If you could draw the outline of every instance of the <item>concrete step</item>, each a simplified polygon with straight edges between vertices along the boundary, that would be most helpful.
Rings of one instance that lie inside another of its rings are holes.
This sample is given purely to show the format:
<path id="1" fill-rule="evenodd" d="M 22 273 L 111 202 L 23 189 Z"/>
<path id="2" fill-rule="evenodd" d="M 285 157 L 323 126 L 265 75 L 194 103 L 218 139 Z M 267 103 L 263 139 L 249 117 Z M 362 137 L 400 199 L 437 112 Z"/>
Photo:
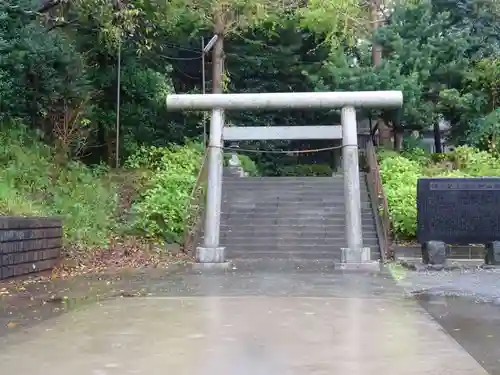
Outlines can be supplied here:
<path id="1" fill-rule="evenodd" d="M 340 184 L 344 182 L 344 177 L 253 177 L 233 178 L 228 176 L 225 178 L 223 178 L 223 183 L 230 184 L 270 184 L 293 185 L 315 185 Z M 366 176 L 360 176 L 360 182 L 366 182 Z"/>
<path id="2" fill-rule="evenodd" d="M 326 205 L 318 204 L 314 205 L 294 204 L 283 205 L 259 204 L 260 205 L 252 204 L 235 204 L 227 203 L 222 205 L 222 212 L 225 213 L 260 213 L 264 215 L 270 213 L 283 213 L 281 214 L 295 213 L 298 215 L 327 215 L 331 213 L 340 213 L 345 214 L 345 209 L 343 205 Z M 361 204 L 362 211 L 369 212 L 371 213 L 371 206 L 369 203 Z"/>
<path id="3" fill-rule="evenodd" d="M 258 197 L 289 199 L 292 197 L 328 199 L 334 199 L 336 198 L 340 200 L 344 199 L 344 190 L 343 186 L 336 187 L 328 186 L 321 188 L 306 187 L 302 188 L 292 188 L 284 186 L 276 186 L 268 189 L 257 186 L 243 186 L 231 187 L 223 187 L 222 192 L 222 197 L 241 198 L 249 198 L 247 199 Z M 361 188 L 360 193 L 361 197 L 368 197 L 368 190 Z"/>
<path id="4" fill-rule="evenodd" d="M 221 238 L 220 241 L 223 246 L 233 247 L 260 246 L 260 248 L 275 247 L 311 246 L 309 247 L 314 248 L 321 246 L 329 246 L 332 248 L 341 248 L 347 246 L 347 240 L 344 238 L 327 239 L 323 238 L 318 238 L 314 239 L 310 238 L 280 239 L 273 240 L 268 238 L 264 239 L 260 239 L 255 237 L 253 238 Z M 375 238 L 368 238 L 363 240 L 364 246 L 376 246 L 378 242 Z"/>
<path id="5" fill-rule="evenodd" d="M 345 232 L 334 232 L 317 234 L 317 233 L 305 231 L 307 232 L 296 232 L 294 233 L 290 232 L 285 234 L 277 232 L 275 234 L 269 233 L 256 233 L 247 235 L 240 232 L 227 232 L 221 233 L 221 238 L 233 240 L 239 242 L 244 240 L 265 242 L 266 241 L 296 241 L 294 240 L 308 241 L 306 240 L 324 242 L 342 240 L 346 240 Z M 378 239 L 376 231 L 363 231 L 363 240 Z"/>
<path id="6" fill-rule="evenodd" d="M 262 246 L 269 245 L 312 245 L 310 246 L 321 245 L 338 244 L 340 247 L 344 246 L 347 240 L 344 234 L 336 233 L 338 234 L 331 234 L 328 236 L 319 236 L 307 235 L 292 237 L 282 237 L 278 236 L 274 237 L 270 236 L 260 236 L 252 235 L 254 236 L 231 235 L 221 235 L 220 238 L 221 242 L 232 245 L 241 244 L 258 244 Z M 363 241 L 372 244 L 377 244 L 378 240 L 376 234 L 372 233 L 363 234 Z"/>
<path id="7" fill-rule="evenodd" d="M 284 194 L 288 192 L 295 193 L 309 191 L 332 192 L 343 193 L 344 189 L 344 183 L 334 184 L 296 184 L 292 185 L 280 184 L 269 184 L 259 183 L 239 184 L 226 183 L 223 187 L 223 191 L 239 191 L 243 188 L 249 188 L 267 192 L 279 191 Z M 368 190 L 364 183 L 360 183 L 360 191 L 365 194 Z"/>
<path id="8" fill-rule="evenodd" d="M 288 258 L 305 259 L 328 259 L 340 259 L 342 246 L 318 246 L 314 247 L 308 246 L 262 246 L 256 246 L 248 245 L 238 246 L 232 245 L 230 246 L 226 246 L 226 252 L 228 259 L 241 258 L 251 259 L 268 258 L 279 258 L 284 259 Z M 379 255 L 378 247 L 365 245 L 371 248 L 372 258 L 378 259 Z"/>
<path id="9" fill-rule="evenodd" d="M 346 206 L 344 201 L 335 201 L 321 200 L 299 201 L 301 200 L 288 201 L 268 200 L 264 199 L 256 200 L 233 200 L 229 198 L 222 201 L 222 206 L 248 208 L 269 208 L 267 207 L 282 208 L 291 207 L 297 209 L 307 209 L 311 207 L 316 208 L 320 207 L 345 209 Z M 363 200 L 360 202 L 362 207 L 371 207 L 371 202 L 367 200 Z"/>
<path id="10" fill-rule="evenodd" d="M 225 226 L 221 228 L 221 233 L 227 234 L 231 233 L 243 236 L 255 236 L 255 235 L 267 237 L 283 236 L 292 237 L 303 234 L 307 234 L 313 237 L 317 236 L 319 237 L 323 236 L 324 237 L 332 234 L 336 234 L 340 233 L 343 236 L 346 231 L 345 226 L 329 227 L 329 229 L 320 226 L 312 227 L 306 227 L 300 230 L 294 230 L 293 228 L 282 226 L 280 229 L 275 226 L 269 227 L 264 227 L 262 226 L 257 228 L 247 227 L 242 228 L 238 226 L 229 227 Z M 372 233 L 376 236 L 375 226 L 369 225 L 364 225 L 362 228 L 363 234 L 367 235 Z"/>
<path id="11" fill-rule="evenodd" d="M 260 189 L 266 191 L 270 191 L 276 189 L 281 189 L 283 192 L 285 187 L 287 191 L 297 191 L 312 190 L 325 191 L 329 190 L 338 191 L 344 191 L 344 182 L 342 181 L 337 183 L 315 184 L 314 183 L 308 184 L 297 184 L 273 183 L 271 182 L 267 183 L 263 182 L 233 183 L 222 183 L 222 188 L 230 190 L 237 189 L 243 187 L 250 187 L 253 189 Z M 360 180 L 360 185 L 359 187 L 361 191 L 367 191 L 366 184 Z"/>
<path id="12" fill-rule="evenodd" d="M 332 199 L 319 197 L 291 197 L 282 199 L 282 198 L 262 196 L 249 197 L 224 196 L 222 200 L 223 204 L 255 206 L 271 205 L 278 206 L 295 205 L 310 206 L 308 205 L 317 206 L 345 206 L 345 198 Z M 361 200 L 361 204 L 371 204 L 370 198 L 364 196 Z"/>
<path id="13" fill-rule="evenodd" d="M 221 246 L 227 247 L 228 251 L 241 250 L 250 252 L 257 251 L 283 251 L 298 250 L 306 252 L 326 250 L 327 251 L 339 251 L 343 248 L 348 246 L 346 240 L 339 240 L 335 242 L 317 242 L 313 244 L 302 242 L 288 242 L 278 243 L 274 242 L 268 243 L 228 242 L 227 242 L 221 240 Z M 375 241 L 363 241 L 363 246 L 378 250 L 378 243 Z"/>
<path id="14" fill-rule="evenodd" d="M 223 182 L 223 188 L 227 188 L 232 189 L 239 187 L 246 186 L 261 188 L 265 190 L 270 190 L 276 188 L 281 188 L 285 187 L 293 191 L 300 191 L 306 189 L 316 189 L 323 190 L 331 188 L 335 188 L 344 189 L 344 181 L 333 181 L 322 183 L 316 183 L 312 182 L 308 183 L 293 183 L 271 182 L 262 182 L 258 181 L 250 182 L 237 182 Z M 360 181 L 360 189 L 366 190 L 366 184 L 362 181 Z"/>
<path id="15" fill-rule="evenodd" d="M 312 187 L 318 187 L 322 188 L 330 186 L 344 186 L 344 179 L 332 179 L 314 180 L 316 179 L 297 181 L 291 180 L 273 179 L 269 180 L 251 179 L 243 178 L 241 179 L 227 179 L 223 180 L 223 186 L 283 186 L 300 188 L 305 186 Z M 360 179 L 360 187 L 366 187 L 366 179 Z"/>
<path id="16" fill-rule="evenodd" d="M 331 261 L 335 261 L 337 262 L 341 260 L 341 252 L 321 251 L 313 251 L 305 253 L 301 251 L 292 252 L 290 251 L 261 251 L 257 252 L 235 251 L 231 251 L 227 253 L 228 259 L 235 260 L 241 259 L 242 260 L 257 260 L 264 259 L 280 260 L 284 261 L 289 260 L 310 260 Z"/>
<path id="17" fill-rule="evenodd" d="M 317 226 L 312 227 L 308 226 L 297 227 L 283 226 L 279 227 L 275 226 L 270 227 L 266 226 L 261 226 L 257 227 L 253 226 L 244 226 L 244 227 L 235 225 L 231 226 L 221 226 L 221 233 L 228 235 L 230 234 L 234 236 L 244 237 L 259 236 L 276 236 L 289 238 L 293 238 L 296 236 L 302 237 L 306 234 L 309 236 L 325 237 L 332 234 L 343 233 L 345 232 L 345 225 L 331 226 L 327 227 Z M 376 234 L 375 226 L 370 224 L 366 225 L 363 225 L 362 229 L 364 234 Z"/>
<path id="18" fill-rule="evenodd" d="M 327 183 L 331 181 L 336 181 L 340 180 L 343 181 L 344 177 L 342 174 L 336 174 L 336 175 L 325 177 L 318 177 L 298 176 L 276 177 L 271 176 L 265 177 L 242 177 L 230 178 L 224 179 L 227 181 L 244 183 L 242 182 L 264 182 L 287 183 L 301 183 L 310 182 L 323 183 Z M 366 173 L 360 173 L 360 178 L 365 178 Z"/>
<path id="19" fill-rule="evenodd" d="M 303 262 L 313 261 L 324 265 L 329 264 L 326 262 L 340 262 L 341 258 L 341 252 L 316 251 L 304 253 L 300 252 L 266 251 L 254 252 L 237 251 L 233 252 L 228 252 L 227 258 L 235 261 L 240 260 L 245 261 L 258 261 L 262 260 L 267 262 L 274 261 L 278 261 L 282 262 L 293 261 L 297 262 L 296 269 L 301 269 L 304 264 Z M 380 258 L 379 252 L 372 250 L 371 253 L 371 259 L 377 262 Z"/>
<path id="20" fill-rule="evenodd" d="M 227 188 L 223 187 L 222 194 L 223 197 L 227 196 L 236 197 L 259 197 L 263 196 L 267 197 L 284 198 L 294 197 L 298 196 L 303 197 L 337 198 L 341 199 L 344 198 L 344 187 L 334 187 L 328 186 L 324 188 L 318 188 L 307 187 L 298 189 L 279 186 L 267 189 L 256 186 L 240 186 L 242 187 Z M 362 197 L 364 196 L 368 197 L 368 191 L 361 188 L 360 193 Z"/>
<path id="21" fill-rule="evenodd" d="M 343 189 L 333 189 L 329 188 L 321 189 L 315 189 L 309 188 L 293 190 L 288 190 L 284 187 L 278 187 L 271 189 L 263 189 L 251 187 L 247 188 L 239 187 L 234 189 L 223 189 L 222 197 L 229 197 L 232 199 L 251 199 L 264 197 L 267 199 L 272 199 L 289 200 L 295 198 L 303 200 L 306 199 L 313 199 L 311 200 L 319 199 L 338 200 L 343 201 L 345 198 Z M 364 191 L 361 191 L 361 199 L 369 197 L 368 192 Z"/>
<path id="22" fill-rule="evenodd" d="M 238 227 L 242 226 L 253 227 L 260 227 L 265 226 L 269 227 L 282 226 L 286 226 L 292 229 L 296 227 L 306 226 L 307 227 L 316 227 L 325 228 L 329 226 L 335 226 L 340 224 L 345 225 L 345 217 L 342 215 L 324 218 L 316 216 L 308 217 L 291 217 L 275 216 L 257 217 L 250 215 L 223 215 L 221 218 L 221 226 L 227 226 Z M 362 217 L 362 225 L 375 225 L 375 221 L 373 217 L 367 215 Z"/>
<path id="23" fill-rule="evenodd" d="M 238 219 L 263 218 L 273 218 L 275 219 L 284 218 L 310 219 L 322 219 L 324 220 L 340 218 L 345 219 L 345 211 L 341 209 L 335 210 L 330 210 L 306 212 L 295 209 L 284 209 L 256 210 L 246 209 L 248 210 L 240 209 L 229 209 L 226 207 L 222 207 L 222 215 L 228 218 Z M 367 208 L 362 210 L 362 215 L 368 217 L 373 215 L 372 210 Z"/>
<path id="24" fill-rule="evenodd" d="M 340 260 L 341 248 L 348 246 L 345 236 L 345 204 L 343 175 L 339 175 L 332 177 L 270 177 L 226 178 L 223 183 L 223 195 L 221 225 L 221 245 L 226 246 L 228 258 L 297 260 L 298 259 L 323 260 Z M 360 180 L 364 246 L 372 248 L 373 258 L 379 258 L 379 249 L 374 217 L 364 176 Z"/>
<path id="25" fill-rule="evenodd" d="M 324 190 L 311 188 L 291 191 L 289 190 L 285 191 L 286 187 L 279 187 L 269 190 L 261 189 L 258 187 L 242 187 L 233 190 L 229 189 L 223 189 L 222 194 L 222 199 L 241 200 L 245 200 L 254 199 L 258 200 L 265 199 L 267 200 L 272 199 L 285 201 L 296 200 L 296 201 L 309 200 L 313 201 L 318 200 L 345 201 L 344 190 L 342 189 L 337 189 L 325 188 Z M 366 200 L 370 198 L 369 194 L 365 191 L 361 191 L 360 198 Z"/>

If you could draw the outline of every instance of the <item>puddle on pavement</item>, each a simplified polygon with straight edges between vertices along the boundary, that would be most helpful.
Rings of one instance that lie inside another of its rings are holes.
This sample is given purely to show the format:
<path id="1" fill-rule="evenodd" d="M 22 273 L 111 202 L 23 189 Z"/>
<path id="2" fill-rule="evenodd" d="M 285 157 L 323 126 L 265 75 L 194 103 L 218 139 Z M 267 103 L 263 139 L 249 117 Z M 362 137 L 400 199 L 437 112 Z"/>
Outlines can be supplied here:
<path id="1" fill-rule="evenodd" d="M 483 298 L 455 295 L 438 295 L 431 293 L 415 293 L 413 297 L 444 329 L 450 335 L 492 375 L 500 375 L 500 306 L 492 301 Z"/>

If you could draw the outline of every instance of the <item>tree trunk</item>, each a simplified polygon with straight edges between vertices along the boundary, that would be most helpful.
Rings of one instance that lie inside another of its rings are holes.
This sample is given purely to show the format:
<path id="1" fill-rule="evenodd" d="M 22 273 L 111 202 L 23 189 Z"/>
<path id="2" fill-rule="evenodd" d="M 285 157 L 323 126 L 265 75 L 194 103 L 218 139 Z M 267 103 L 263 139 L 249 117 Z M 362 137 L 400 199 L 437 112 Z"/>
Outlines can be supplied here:
<path id="1" fill-rule="evenodd" d="M 212 57 L 213 64 L 212 71 L 212 93 L 217 94 L 223 93 L 224 60 L 224 27 L 223 18 L 220 10 L 215 14 L 214 21 L 214 33 L 218 38 L 213 48 Z"/>
<path id="2" fill-rule="evenodd" d="M 398 151 L 400 151 L 403 149 L 404 139 L 404 133 L 403 129 L 399 128 L 394 128 L 394 149 Z"/>
<path id="3" fill-rule="evenodd" d="M 380 144 L 384 147 L 391 148 L 393 147 L 393 143 L 392 139 L 394 135 L 393 129 L 389 126 L 388 126 L 384 120 L 380 118 L 377 122 L 378 122 L 379 139 Z M 371 0 L 370 5 L 370 19 L 372 26 L 372 37 L 374 36 L 377 30 L 381 25 L 380 15 L 379 14 L 380 0 Z M 379 65 L 382 61 L 382 50 L 380 46 L 373 42 L 372 43 L 372 63 L 375 67 Z"/>
<path id="4" fill-rule="evenodd" d="M 372 36 L 374 36 L 377 30 L 381 25 L 381 21 L 379 15 L 379 0 L 371 0 L 370 7 L 370 21 L 372 25 Z M 382 51 L 381 47 L 373 42 L 372 45 L 372 65 L 377 66 L 382 62 Z"/>
<path id="5" fill-rule="evenodd" d="M 442 147 L 441 134 L 440 132 L 439 121 L 435 121 L 437 122 L 434 125 L 434 137 L 435 149 L 435 153 L 440 154 L 443 152 Z"/>
<path id="6" fill-rule="evenodd" d="M 212 94 L 219 94 L 223 93 L 224 63 L 224 33 L 225 31 L 222 10 L 220 10 L 215 13 L 214 20 L 214 34 L 218 36 L 215 44 L 213 48 L 212 57 Z M 222 112 L 222 119 L 224 125 L 225 123 L 225 115 L 223 110 Z"/>
<path id="7" fill-rule="evenodd" d="M 377 121 L 377 125 L 379 136 L 379 145 L 385 148 L 392 149 L 393 147 L 393 129 L 387 125 L 383 119 L 379 118 Z"/>

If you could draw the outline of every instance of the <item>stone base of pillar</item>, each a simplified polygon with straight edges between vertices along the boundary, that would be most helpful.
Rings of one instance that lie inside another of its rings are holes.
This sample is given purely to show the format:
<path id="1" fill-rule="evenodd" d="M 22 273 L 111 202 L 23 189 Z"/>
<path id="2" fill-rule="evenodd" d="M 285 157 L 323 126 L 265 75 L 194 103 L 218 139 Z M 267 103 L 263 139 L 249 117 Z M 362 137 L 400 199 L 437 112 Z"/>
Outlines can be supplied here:
<path id="1" fill-rule="evenodd" d="M 341 248 L 341 263 L 365 263 L 371 261 L 371 252 L 369 247 L 364 247 L 360 249 Z"/>
<path id="2" fill-rule="evenodd" d="M 196 248 L 196 262 L 201 264 L 202 263 L 217 263 L 221 264 L 225 263 L 225 247 L 203 247 L 201 246 Z"/>
<path id="3" fill-rule="evenodd" d="M 376 271 L 380 270 L 380 262 L 371 260 L 371 252 L 369 247 L 364 247 L 358 250 L 358 249 L 341 248 L 341 259 L 340 263 L 335 263 L 335 269 L 346 270 L 361 270 Z"/>

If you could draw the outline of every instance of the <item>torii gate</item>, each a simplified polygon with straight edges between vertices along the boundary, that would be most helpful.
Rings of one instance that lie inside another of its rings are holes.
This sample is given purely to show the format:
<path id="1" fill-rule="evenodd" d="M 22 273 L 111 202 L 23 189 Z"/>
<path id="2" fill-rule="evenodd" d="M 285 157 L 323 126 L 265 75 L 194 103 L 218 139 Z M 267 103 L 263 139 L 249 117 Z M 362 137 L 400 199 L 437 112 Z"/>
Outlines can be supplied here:
<path id="1" fill-rule="evenodd" d="M 210 126 L 208 165 L 208 182 L 203 246 L 197 247 L 196 254 L 196 262 L 208 265 L 226 264 L 224 247 L 220 246 L 219 239 L 222 190 L 223 138 L 234 140 L 239 139 L 342 139 L 342 152 L 346 211 L 345 215 L 348 262 L 359 263 L 362 258 L 362 227 L 356 113 L 355 108 L 396 108 L 402 106 L 403 96 L 401 91 L 362 91 L 358 92 L 321 92 L 230 94 L 196 94 L 168 95 L 166 101 L 168 111 L 186 110 L 212 110 Z M 224 119 L 223 110 L 307 109 L 331 109 L 341 108 L 341 126 L 305 126 L 264 128 L 260 127 L 224 127 Z M 307 134 L 302 136 L 297 135 L 299 129 Z"/>

